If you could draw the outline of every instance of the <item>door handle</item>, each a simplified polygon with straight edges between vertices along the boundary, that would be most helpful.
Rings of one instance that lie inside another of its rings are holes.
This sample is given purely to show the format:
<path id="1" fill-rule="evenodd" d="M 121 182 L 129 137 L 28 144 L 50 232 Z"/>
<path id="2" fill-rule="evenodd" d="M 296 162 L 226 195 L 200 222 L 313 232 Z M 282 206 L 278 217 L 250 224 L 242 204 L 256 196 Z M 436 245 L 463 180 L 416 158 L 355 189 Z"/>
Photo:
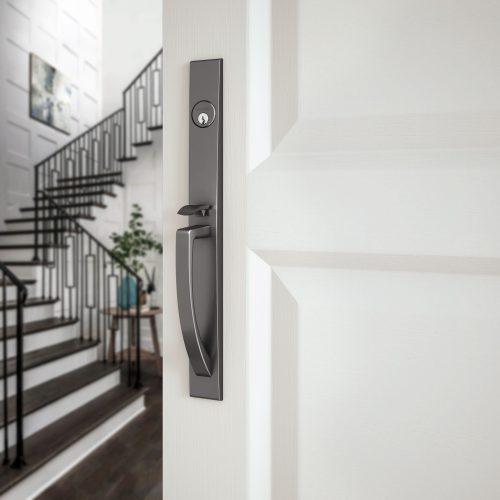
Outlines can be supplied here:
<path id="1" fill-rule="evenodd" d="M 212 232 L 210 226 L 194 225 L 177 230 L 176 237 L 176 274 L 178 307 L 183 338 L 191 366 L 195 374 L 199 376 L 210 377 L 212 373 L 212 361 L 203 343 L 198 326 L 194 301 L 193 274 L 193 253 L 194 241 L 199 238 L 209 238 Z"/>
<path id="2" fill-rule="evenodd" d="M 223 177 L 223 136 L 222 59 L 191 61 L 190 68 L 189 112 L 189 204 L 179 209 L 178 214 L 188 217 L 187 227 L 178 230 L 176 236 L 176 270 L 178 306 L 182 336 L 189 359 L 189 396 L 220 401 L 223 399 Z M 195 244 L 196 239 L 202 239 Z"/>

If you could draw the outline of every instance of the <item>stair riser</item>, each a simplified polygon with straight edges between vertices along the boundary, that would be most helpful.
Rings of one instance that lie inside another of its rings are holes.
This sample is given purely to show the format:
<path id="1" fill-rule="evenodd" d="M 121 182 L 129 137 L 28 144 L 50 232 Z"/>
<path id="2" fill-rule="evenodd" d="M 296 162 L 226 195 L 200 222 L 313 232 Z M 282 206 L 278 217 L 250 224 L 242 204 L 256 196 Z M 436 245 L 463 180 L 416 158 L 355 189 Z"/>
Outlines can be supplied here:
<path id="1" fill-rule="evenodd" d="M 32 261 L 34 254 L 34 249 L 4 249 L 0 248 L 0 260 L 5 261 Z M 12 245 L 16 243 L 9 241 L 8 242 L 3 238 L 1 238 L 0 244 L 5 244 Z M 13 269 L 17 276 L 20 266 Z M 48 254 L 49 256 L 53 253 L 49 250 Z M 40 256 L 41 258 L 43 255 L 42 250 Z"/>
<path id="2" fill-rule="evenodd" d="M 24 322 L 28 322 L 35 321 L 48 318 L 54 315 L 54 305 L 46 305 L 40 306 L 28 307 L 24 308 Z M 17 312 L 16 310 L 8 310 L 7 313 L 7 326 L 11 326 L 16 324 L 17 320 L 16 316 Z M 3 324 L 3 312 L 0 311 L 0 324 L 4 325 Z"/>
<path id="3" fill-rule="evenodd" d="M 17 288 L 13 286 L 8 286 L 7 289 L 7 300 L 15 300 L 17 296 Z M 28 297 L 32 297 L 36 296 L 36 293 L 37 289 L 36 284 L 34 285 L 26 285 L 26 287 L 28 291 Z M 3 293 L 2 286 L 0 284 L 0 310 L 1 308 Z"/>
<path id="4" fill-rule="evenodd" d="M 54 378 L 60 376 L 84 366 L 90 363 L 97 361 L 98 357 L 98 346 L 90 348 L 33 368 L 24 372 L 24 390 L 34 387 Z M 15 375 L 8 377 L 8 397 L 17 393 L 15 387 L 16 379 Z M 0 400 L 3 400 L 3 380 L 0 380 Z"/>
<path id="5" fill-rule="evenodd" d="M 83 406 L 100 395 L 116 386 L 120 383 L 120 375 L 118 370 L 52 403 L 25 417 L 24 422 L 24 435 L 27 437 L 49 425 L 58 419 Z M 9 425 L 9 442 L 11 446 L 16 443 L 16 428 L 15 421 Z M 0 429 L 0 451 L 3 452 L 4 429 Z"/>
<path id="6" fill-rule="evenodd" d="M 75 466 L 127 424 L 144 411 L 145 407 L 145 397 L 141 397 L 132 402 L 115 414 L 82 438 L 57 455 L 21 482 L 16 485 L 7 492 L 6 499 L 20 499 L 33 500 L 47 488 Z"/>
<path id="7" fill-rule="evenodd" d="M 34 234 L 23 234 L 21 235 L 0 235 L 0 242 L 3 244 L 13 245 L 14 244 L 34 244 Z"/>
<path id="8" fill-rule="evenodd" d="M 55 328 L 45 331 L 31 334 L 23 336 L 23 351 L 26 353 L 35 350 L 53 345 L 62 342 L 77 338 L 79 334 L 78 325 L 74 324 L 59 328 Z M 12 338 L 7 341 L 8 358 L 14 357 L 16 354 L 16 338 Z M 0 361 L 3 360 L 3 341 L 0 340 Z"/>

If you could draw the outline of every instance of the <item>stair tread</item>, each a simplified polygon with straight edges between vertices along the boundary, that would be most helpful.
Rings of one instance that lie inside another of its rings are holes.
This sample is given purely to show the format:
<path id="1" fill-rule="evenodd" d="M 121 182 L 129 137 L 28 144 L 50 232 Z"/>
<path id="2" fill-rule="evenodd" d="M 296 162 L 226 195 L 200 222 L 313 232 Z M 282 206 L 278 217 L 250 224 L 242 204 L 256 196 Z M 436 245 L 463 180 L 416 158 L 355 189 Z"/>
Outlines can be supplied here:
<path id="1" fill-rule="evenodd" d="M 54 265 L 54 262 L 50 261 L 38 261 L 28 260 L 26 261 L 2 261 L 6 266 L 10 266 L 14 267 L 19 266 L 25 267 L 38 266 L 50 266 Z"/>
<path id="2" fill-rule="evenodd" d="M 4 231 L 0 231 L 0 237 L 15 236 L 30 235 L 35 234 L 35 229 L 25 229 L 23 230 L 16 230 Z M 39 233 L 52 233 L 55 231 L 52 229 L 39 229 Z M 64 233 L 74 233 L 81 232 L 73 229 L 64 228 Z"/>
<path id="3" fill-rule="evenodd" d="M 0 250 L 23 249 L 34 249 L 36 245 L 32 244 L 25 244 L 19 243 L 21 244 L 16 244 L 0 245 Z M 54 248 L 68 248 L 68 246 L 66 245 L 44 244 L 39 244 L 37 248 L 42 249 L 47 248 L 45 249 Z"/>
<path id="4" fill-rule="evenodd" d="M 136 156 L 133 157 L 125 157 L 117 158 L 117 161 L 122 162 L 126 162 L 138 160 Z"/>
<path id="5" fill-rule="evenodd" d="M 23 367 L 25 371 L 50 362 L 98 345 L 98 341 L 92 341 L 86 340 L 74 339 L 25 353 L 23 358 L 24 362 Z M 12 376 L 16 371 L 16 357 L 12 357 L 7 360 L 7 374 Z M 3 378 L 3 373 L 0 373 L 0 378 Z"/>
<path id="6" fill-rule="evenodd" d="M 23 334 L 26 335 L 33 334 L 53 329 L 76 324 L 79 320 L 56 317 L 51 317 L 40 320 L 29 322 L 25 322 L 23 326 Z M 17 325 L 7 326 L 7 338 L 12 338 L 16 336 Z M 3 328 L 0 328 L 0 342 L 4 337 Z"/>
<path id="7" fill-rule="evenodd" d="M 113 177 L 121 177 L 123 173 L 119 172 L 112 172 L 110 173 L 106 173 L 89 175 L 81 176 L 70 177 L 59 179 L 56 181 L 59 183 L 69 183 L 77 181 L 92 179 L 99 179 Z"/>
<path id="8" fill-rule="evenodd" d="M 25 285 L 33 285 L 37 283 L 36 279 L 21 279 L 20 281 Z M 10 287 L 12 287 L 17 286 L 9 280 L 7 280 L 9 279 L 5 280 L 5 286 Z M 0 287 L 3 287 L 4 283 L 4 279 L 0 279 Z"/>
<path id="9" fill-rule="evenodd" d="M 146 389 L 137 390 L 121 385 L 108 391 L 82 407 L 74 411 L 25 439 L 24 448 L 28 464 L 20 470 L 16 470 L 9 467 L 0 467 L 0 495 L 17 483 L 23 480 L 28 476 L 64 450 L 93 430 L 128 405 L 144 395 Z M 15 451 L 14 446 L 10 451 L 10 456 L 15 457 Z"/>
<path id="10" fill-rule="evenodd" d="M 50 305 L 56 303 L 60 299 L 54 298 L 31 297 L 26 300 L 24 307 L 33 307 L 45 305 Z M 6 308 L 9 310 L 17 308 L 17 300 L 6 301 Z M 1 313 L 1 308 L 0 311 Z"/>
<path id="11" fill-rule="evenodd" d="M 59 205 L 65 209 L 77 208 L 88 207 L 93 207 L 104 208 L 108 207 L 104 204 L 90 201 L 92 202 L 71 203 L 61 204 Z M 30 207 L 21 207 L 20 210 L 22 212 L 33 212 L 37 210 L 38 207 L 32 206 Z M 43 208 L 39 206 L 38 210 L 43 210 Z"/>
<path id="12" fill-rule="evenodd" d="M 67 216 L 45 217 L 40 217 L 37 219 L 41 222 L 44 221 L 61 220 L 65 220 L 71 218 L 82 219 L 95 220 L 95 216 L 91 216 L 82 214 L 71 214 L 71 216 Z M 5 219 L 5 223 L 9 224 L 28 223 L 32 223 L 36 221 L 36 219 L 31 217 L 29 218 L 19 218 Z"/>
<path id="13" fill-rule="evenodd" d="M 95 182 L 74 184 L 53 187 L 45 189 L 48 191 L 59 191 L 63 190 L 64 191 L 78 189 L 82 189 L 103 186 L 111 186 L 115 185 L 120 187 L 124 187 L 124 183 L 112 179 L 107 180 Z M 107 193 L 106 191 L 102 191 L 103 193 Z"/>
<path id="14" fill-rule="evenodd" d="M 103 377 L 120 369 L 118 364 L 105 363 L 96 361 L 36 386 L 23 392 L 23 415 L 25 416 L 38 410 L 69 394 L 78 390 Z M 8 422 L 10 423 L 15 420 L 16 412 L 16 397 L 15 395 L 8 398 Z M 3 422 L 0 422 L 0 428 L 4 427 Z"/>
<path id="15" fill-rule="evenodd" d="M 153 144 L 153 141 L 151 140 L 146 140 L 148 141 L 143 141 L 132 143 L 132 146 L 137 147 L 139 147 L 151 145 Z"/>
<path id="16" fill-rule="evenodd" d="M 63 190 L 67 191 L 71 190 L 73 192 L 67 192 L 63 194 L 51 194 L 51 198 L 56 199 L 62 199 L 78 197 L 85 197 L 104 196 L 117 197 L 116 193 L 109 191 L 105 191 L 101 190 L 97 191 L 84 191 L 88 186 L 80 187 L 77 185 L 73 185 L 71 186 L 65 186 L 61 188 L 56 189 L 59 190 L 63 189 Z M 39 198 L 34 198 L 34 201 L 42 201 L 45 199 L 43 197 Z"/>

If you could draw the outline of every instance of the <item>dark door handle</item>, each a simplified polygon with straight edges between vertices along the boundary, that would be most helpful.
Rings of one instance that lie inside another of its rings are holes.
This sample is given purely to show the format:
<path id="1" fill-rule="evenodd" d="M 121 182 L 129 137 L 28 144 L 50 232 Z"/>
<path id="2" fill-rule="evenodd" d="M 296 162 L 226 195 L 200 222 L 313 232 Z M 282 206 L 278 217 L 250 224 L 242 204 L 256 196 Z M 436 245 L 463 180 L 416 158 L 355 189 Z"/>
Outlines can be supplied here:
<path id="1" fill-rule="evenodd" d="M 211 207 L 209 204 L 200 204 L 198 205 L 186 205 L 181 208 L 177 213 L 180 215 L 185 215 L 189 216 L 194 215 L 199 215 L 205 217 L 208 213 Z"/>
<path id="2" fill-rule="evenodd" d="M 211 226 L 196 225 L 183 228 L 177 230 L 176 237 L 176 273 L 178 308 L 179 312 L 181 327 L 186 350 L 194 373 L 199 376 L 210 377 L 212 373 L 212 369 L 210 356 L 207 352 L 201 338 L 196 317 L 194 301 L 193 278 L 193 248 L 195 239 L 200 238 L 206 238 L 211 236 Z"/>

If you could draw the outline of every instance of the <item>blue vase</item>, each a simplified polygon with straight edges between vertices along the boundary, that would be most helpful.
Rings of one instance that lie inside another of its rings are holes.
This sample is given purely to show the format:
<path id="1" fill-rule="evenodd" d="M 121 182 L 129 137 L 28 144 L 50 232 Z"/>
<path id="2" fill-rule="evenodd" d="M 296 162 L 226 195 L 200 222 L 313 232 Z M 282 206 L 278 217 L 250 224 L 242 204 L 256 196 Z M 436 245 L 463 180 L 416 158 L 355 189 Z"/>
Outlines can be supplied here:
<path id="1" fill-rule="evenodd" d="M 132 307 L 135 307 L 138 303 L 137 285 L 135 279 L 127 275 L 122 281 L 118 289 L 118 299 L 117 297 L 118 306 L 122 309 L 128 310 Z"/>

